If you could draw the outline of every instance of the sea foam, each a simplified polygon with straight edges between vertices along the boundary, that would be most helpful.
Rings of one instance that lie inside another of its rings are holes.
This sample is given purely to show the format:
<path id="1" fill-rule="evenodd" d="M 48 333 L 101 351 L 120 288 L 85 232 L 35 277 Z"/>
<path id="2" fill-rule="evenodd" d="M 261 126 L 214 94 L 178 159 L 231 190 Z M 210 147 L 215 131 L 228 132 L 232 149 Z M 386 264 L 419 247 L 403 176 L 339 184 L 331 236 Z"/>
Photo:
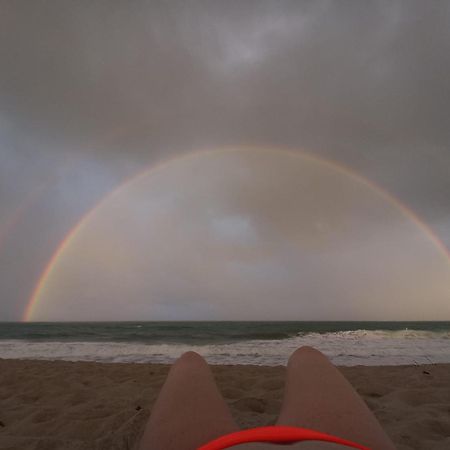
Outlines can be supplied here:
<path id="1" fill-rule="evenodd" d="M 337 365 L 390 365 L 450 363 L 450 333 L 446 331 L 439 332 L 415 330 L 362 330 L 330 332 L 326 333 L 310 333 L 300 332 L 295 336 L 285 339 L 244 340 L 230 343 L 202 344 L 122 342 L 56 341 L 37 341 L 13 339 L 0 340 L 0 358 L 39 359 L 51 360 L 149 363 L 171 363 L 183 353 L 190 350 L 195 351 L 204 356 L 210 364 L 224 364 L 285 365 L 291 353 L 300 346 L 309 345 L 321 350 Z"/>

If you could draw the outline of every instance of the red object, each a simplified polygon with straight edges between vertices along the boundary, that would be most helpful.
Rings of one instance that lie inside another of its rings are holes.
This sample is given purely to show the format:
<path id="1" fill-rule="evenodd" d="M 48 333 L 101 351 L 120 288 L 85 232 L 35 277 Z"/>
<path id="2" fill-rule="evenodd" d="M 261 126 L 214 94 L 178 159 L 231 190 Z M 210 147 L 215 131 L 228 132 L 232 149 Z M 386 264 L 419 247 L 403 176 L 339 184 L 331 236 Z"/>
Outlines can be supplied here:
<path id="1" fill-rule="evenodd" d="M 235 432 L 219 437 L 200 447 L 196 450 L 220 450 L 228 448 L 235 445 L 252 442 L 265 442 L 277 444 L 289 444 L 302 441 L 322 441 L 335 443 L 361 450 L 372 450 L 367 447 L 361 445 L 344 439 L 320 432 L 304 428 L 285 426 L 269 426 L 265 427 L 259 427 Z"/>

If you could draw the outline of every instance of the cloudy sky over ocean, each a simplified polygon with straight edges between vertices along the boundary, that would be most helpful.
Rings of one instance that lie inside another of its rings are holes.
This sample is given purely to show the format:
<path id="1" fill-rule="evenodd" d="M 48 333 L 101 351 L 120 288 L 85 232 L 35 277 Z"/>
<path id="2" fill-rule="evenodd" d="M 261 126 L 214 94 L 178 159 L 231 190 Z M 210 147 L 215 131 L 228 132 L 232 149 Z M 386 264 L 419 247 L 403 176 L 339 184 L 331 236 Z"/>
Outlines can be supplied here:
<path id="1" fill-rule="evenodd" d="M 6 1 L 0 7 L 0 320 L 22 320 L 31 300 L 40 297 L 43 306 L 34 312 L 43 319 L 132 318 L 142 313 L 147 318 L 240 317 L 239 301 L 266 312 L 259 318 L 274 316 L 273 297 L 279 297 L 281 316 L 300 314 L 292 299 L 307 298 L 301 308 L 310 318 L 323 319 L 333 305 L 331 318 L 382 319 L 381 310 L 399 319 L 415 292 L 409 319 L 431 318 L 423 304 L 428 291 L 438 319 L 443 314 L 450 295 L 449 266 L 445 248 L 450 248 L 450 7 L 446 1 L 363 2 L 353 1 L 126 2 Z M 97 209 L 58 258 L 49 274 L 49 262 L 82 218 L 93 209 Z M 105 196 L 147 169 L 149 174 L 126 186 L 116 197 L 95 208 Z M 123 314 L 125 293 L 129 293 L 132 315 Z M 392 295 L 383 307 L 373 308 L 374 299 Z M 216 152 L 220 148 L 247 149 L 252 150 Z M 145 292 L 153 300 L 151 309 L 143 298 Z M 351 273 L 360 277 L 348 282 Z M 370 294 L 361 294 L 370 285 Z"/>

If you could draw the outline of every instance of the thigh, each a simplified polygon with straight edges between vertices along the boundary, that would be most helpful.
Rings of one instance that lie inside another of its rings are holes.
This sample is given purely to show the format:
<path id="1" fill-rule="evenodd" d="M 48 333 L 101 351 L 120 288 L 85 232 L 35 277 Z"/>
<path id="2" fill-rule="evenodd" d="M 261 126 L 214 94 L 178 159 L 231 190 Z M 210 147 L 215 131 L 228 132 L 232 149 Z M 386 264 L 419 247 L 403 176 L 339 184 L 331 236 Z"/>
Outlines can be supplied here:
<path id="1" fill-rule="evenodd" d="M 219 436 L 238 430 L 229 410 L 215 383 L 212 373 L 204 359 L 194 352 L 189 352 L 183 355 L 172 367 L 154 406 L 140 445 L 140 450 L 191 450 Z"/>
<path id="2" fill-rule="evenodd" d="M 337 368 L 320 352 L 309 347 L 302 347 L 293 354 L 288 363 L 285 393 L 281 412 L 277 424 L 297 426 L 313 429 L 347 439 L 378 450 L 395 450 L 395 448 L 377 420 L 371 412 L 365 403 Z"/>

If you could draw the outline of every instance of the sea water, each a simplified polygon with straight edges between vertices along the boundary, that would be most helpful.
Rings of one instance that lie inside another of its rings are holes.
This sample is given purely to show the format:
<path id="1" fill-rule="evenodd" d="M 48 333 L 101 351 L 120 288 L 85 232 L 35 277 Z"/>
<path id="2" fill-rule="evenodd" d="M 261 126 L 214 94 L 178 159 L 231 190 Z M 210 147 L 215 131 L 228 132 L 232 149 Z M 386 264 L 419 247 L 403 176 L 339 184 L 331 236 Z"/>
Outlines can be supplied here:
<path id="1" fill-rule="evenodd" d="M 212 364 L 285 365 L 290 354 L 301 345 L 310 345 L 322 351 L 337 365 L 388 365 L 450 363 L 450 322 L 304 322 L 300 321 L 280 322 L 233 322 L 203 321 L 199 322 L 140 322 L 26 323 L 0 323 L 0 358 L 38 359 L 80 361 L 155 363 L 171 363 L 185 351 L 193 350 L 201 354 Z"/>

